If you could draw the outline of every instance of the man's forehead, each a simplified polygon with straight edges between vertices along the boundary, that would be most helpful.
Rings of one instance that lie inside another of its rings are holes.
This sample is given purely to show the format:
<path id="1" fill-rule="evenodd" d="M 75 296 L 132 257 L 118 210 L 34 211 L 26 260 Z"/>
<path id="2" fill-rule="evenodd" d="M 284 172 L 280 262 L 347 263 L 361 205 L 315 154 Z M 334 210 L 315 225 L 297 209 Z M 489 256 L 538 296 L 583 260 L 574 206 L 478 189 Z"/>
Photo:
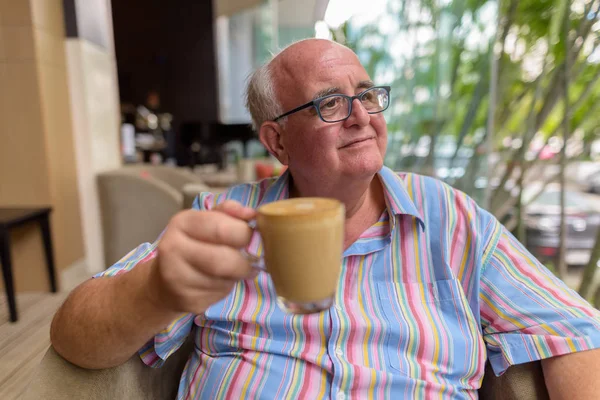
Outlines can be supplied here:
<path id="1" fill-rule="evenodd" d="M 276 57 L 273 61 L 272 69 L 281 97 L 288 97 L 290 88 L 296 93 L 300 91 L 311 97 L 322 91 L 340 85 L 339 78 L 350 81 L 350 77 L 354 77 L 353 85 L 359 87 L 362 81 L 370 80 L 368 76 L 357 57 L 349 48 L 333 43 L 316 43 L 315 46 L 303 46 L 303 48 L 288 49 Z"/>
<path id="2" fill-rule="evenodd" d="M 285 50 L 274 59 L 274 64 L 286 72 L 293 74 L 297 74 L 300 72 L 310 72 L 319 70 L 325 68 L 330 68 L 342 64 L 360 64 L 356 55 L 353 51 L 336 43 L 330 42 L 325 43 L 317 42 L 311 42 L 300 46 L 293 46 Z"/>

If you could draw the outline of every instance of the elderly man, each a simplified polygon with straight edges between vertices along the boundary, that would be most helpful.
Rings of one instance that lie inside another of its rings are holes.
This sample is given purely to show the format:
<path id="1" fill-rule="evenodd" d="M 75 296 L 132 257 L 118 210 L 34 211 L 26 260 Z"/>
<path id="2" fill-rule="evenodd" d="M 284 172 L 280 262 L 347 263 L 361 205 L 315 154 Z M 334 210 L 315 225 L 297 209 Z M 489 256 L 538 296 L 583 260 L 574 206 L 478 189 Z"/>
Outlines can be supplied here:
<path id="1" fill-rule="evenodd" d="M 141 245 L 113 267 L 76 289 L 57 313 L 52 328 L 52 342 L 59 354 L 85 368 L 103 368 L 121 364 L 138 351 L 144 363 L 157 368 L 192 334 L 196 345 L 181 379 L 179 399 L 281 398 L 476 398 L 488 358 L 498 375 L 514 365 L 541 359 L 551 398 L 588 399 L 600 397 L 600 342 L 600 314 L 546 270 L 488 213 L 480 208 L 469 197 L 433 179 L 410 174 L 398 175 L 383 166 L 387 131 L 383 113 L 389 102 L 389 87 L 375 86 L 352 50 L 330 41 L 311 39 L 293 44 L 253 74 L 249 82 L 247 102 L 262 144 L 289 169 L 280 178 L 234 187 L 223 195 L 201 194 L 193 209 L 176 214 L 157 243 Z M 274 289 L 267 273 L 254 271 L 239 250 L 244 247 L 251 253 L 259 253 L 260 243 L 247 224 L 260 204 L 297 196 L 333 197 L 342 201 L 347 209 L 343 264 L 334 306 L 325 312 L 303 316 L 286 314 L 276 305 Z"/>

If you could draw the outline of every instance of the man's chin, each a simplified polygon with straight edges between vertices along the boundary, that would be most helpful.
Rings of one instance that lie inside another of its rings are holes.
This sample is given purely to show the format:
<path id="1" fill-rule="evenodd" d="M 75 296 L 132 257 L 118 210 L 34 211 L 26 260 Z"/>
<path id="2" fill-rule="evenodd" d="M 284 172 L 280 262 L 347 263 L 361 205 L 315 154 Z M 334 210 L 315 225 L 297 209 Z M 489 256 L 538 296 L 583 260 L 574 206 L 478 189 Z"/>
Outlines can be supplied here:
<path id="1" fill-rule="evenodd" d="M 356 178 L 363 178 L 373 176 L 381 170 L 383 166 L 383 160 L 379 159 L 364 159 L 359 162 L 348 165 L 345 171 L 345 176 L 350 176 Z"/>

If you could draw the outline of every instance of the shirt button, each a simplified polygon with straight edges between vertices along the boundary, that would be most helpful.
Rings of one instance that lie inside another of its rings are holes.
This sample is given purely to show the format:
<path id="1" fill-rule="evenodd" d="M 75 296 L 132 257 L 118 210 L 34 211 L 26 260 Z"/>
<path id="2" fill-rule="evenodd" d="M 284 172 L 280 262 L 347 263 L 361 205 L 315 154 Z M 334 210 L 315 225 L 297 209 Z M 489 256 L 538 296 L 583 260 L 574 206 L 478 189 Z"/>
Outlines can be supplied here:
<path id="1" fill-rule="evenodd" d="M 337 397 L 336 395 L 337 400 L 344 400 L 346 399 L 346 395 L 342 392 L 338 392 Z"/>
<path id="2" fill-rule="evenodd" d="M 342 349 L 338 347 L 335 352 L 338 356 L 342 356 L 343 354 L 343 353 Z"/>
<path id="3" fill-rule="evenodd" d="M 343 308 L 339 305 L 336 305 L 335 308 L 337 311 L 341 311 L 342 309 Z"/>

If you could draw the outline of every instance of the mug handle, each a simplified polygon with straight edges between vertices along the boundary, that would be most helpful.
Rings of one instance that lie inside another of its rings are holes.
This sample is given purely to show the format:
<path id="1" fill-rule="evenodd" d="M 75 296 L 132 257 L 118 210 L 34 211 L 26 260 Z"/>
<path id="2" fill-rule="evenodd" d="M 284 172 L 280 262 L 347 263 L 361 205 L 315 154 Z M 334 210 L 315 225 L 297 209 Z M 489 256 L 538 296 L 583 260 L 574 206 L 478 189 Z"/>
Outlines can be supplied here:
<path id="1" fill-rule="evenodd" d="M 264 259 L 264 258 L 253 255 L 249 253 L 244 249 L 240 250 L 242 254 L 250 263 L 251 267 L 252 267 L 261 271 L 265 271 L 266 273 L 266 265 Z"/>
<path id="2" fill-rule="evenodd" d="M 261 271 L 266 271 L 266 265 L 263 257 L 259 257 L 255 255 L 249 253 L 243 248 L 239 250 L 245 258 L 249 261 L 252 267 Z M 252 220 L 247 223 L 251 229 L 256 230 L 257 225 L 256 220 Z"/>

